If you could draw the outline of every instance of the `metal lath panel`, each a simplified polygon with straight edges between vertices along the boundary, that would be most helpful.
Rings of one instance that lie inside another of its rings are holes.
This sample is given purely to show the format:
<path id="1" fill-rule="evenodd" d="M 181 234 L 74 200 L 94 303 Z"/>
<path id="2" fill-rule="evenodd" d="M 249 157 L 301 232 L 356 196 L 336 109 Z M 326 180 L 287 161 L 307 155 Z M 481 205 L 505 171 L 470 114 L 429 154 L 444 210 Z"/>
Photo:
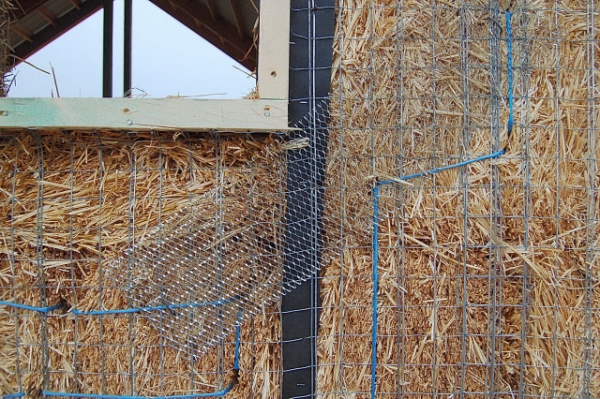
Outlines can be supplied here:
<path id="1" fill-rule="evenodd" d="M 7 373 L 2 387 L 4 396 L 17 397 L 41 392 L 46 396 L 84 395 L 159 396 L 170 395 L 221 396 L 238 386 L 238 373 L 268 386 L 278 379 L 253 360 L 258 350 L 278 353 L 277 333 L 264 332 L 260 325 L 277 326 L 278 320 L 275 301 L 315 271 L 307 270 L 294 280 L 283 281 L 283 236 L 285 208 L 286 154 L 306 147 L 305 143 L 288 142 L 274 135 L 231 135 L 216 132 L 206 135 L 17 131 L 0 135 L 2 197 L 0 207 L 9 219 L 0 229 L 3 239 L 0 249 L 0 316 L 2 367 Z M 259 389 L 245 384 L 241 390 L 249 394 Z"/>
<path id="2" fill-rule="evenodd" d="M 459 2 L 344 0 L 338 1 L 331 99 L 325 213 L 327 252 L 321 280 L 322 309 L 319 334 L 319 397 L 470 398 L 494 397 L 561 398 L 600 396 L 600 358 L 596 349 L 600 341 L 598 274 L 600 219 L 598 100 L 600 10 L 598 1 L 465 1 Z"/>

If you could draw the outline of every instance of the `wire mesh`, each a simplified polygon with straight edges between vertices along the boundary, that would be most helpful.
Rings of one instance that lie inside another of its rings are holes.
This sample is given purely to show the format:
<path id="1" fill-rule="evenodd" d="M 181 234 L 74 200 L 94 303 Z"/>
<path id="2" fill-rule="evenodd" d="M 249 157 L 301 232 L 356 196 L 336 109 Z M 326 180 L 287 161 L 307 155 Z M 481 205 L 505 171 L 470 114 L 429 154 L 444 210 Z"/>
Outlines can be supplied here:
<path id="1" fill-rule="evenodd" d="M 57 132 L 7 132 L 1 135 L 3 212 L 8 222 L 2 225 L 2 244 L 0 305 L 2 321 L 2 392 L 4 396 L 151 397 L 189 397 L 222 396 L 238 387 L 240 377 L 245 382 L 241 397 L 260 392 L 268 398 L 278 377 L 269 372 L 277 358 L 256 363 L 257 354 L 277 352 L 277 332 L 254 327 L 256 313 L 258 325 L 278 325 L 277 308 L 267 307 L 294 282 L 282 283 L 281 235 L 286 152 L 294 150 L 273 135 L 232 135 L 217 133 L 207 136 L 148 134 Z"/>
<path id="2" fill-rule="evenodd" d="M 594 1 L 456 1 L 338 1 L 332 84 L 325 212 L 326 247 L 321 281 L 323 304 L 319 340 L 319 397 L 599 397 L 599 391 L 597 258 L 598 254 L 598 74 L 599 4 Z"/>
<path id="3" fill-rule="evenodd" d="M 277 303 L 263 307 L 315 271 L 305 265 L 323 266 L 312 304 L 319 304 L 317 397 L 586 398 L 600 397 L 598 260 L 600 251 L 598 139 L 600 7 L 595 0 L 477 1 L 338 0 L 330 106 L 318 98 L 291 98 L 313 110 L 296 126 L 313 137 L 294 132 L 298 140 L 268 136 L 186 136 L 18 132 L 1 136 L 2 241 L 0 271 L 0 350 L 3 355 L 0 383 L 4 397 L 94 394 L 144 396 L 181 395 L 278 398 L 282 372 L 280 314 Z M 311 212 L 290 212 L 290 198 L 311 198 Z M 319 66 L 313 63 L 305 67 L 312 84 Z M 318 1 L 291 13 L 317 12 Z M 296 261 L 286 281 L 284 264 L 293 257 Z M 306 221 L 311 231 L 295 228 Z M 315 197 L 325 195 L 322 210 Z"/>

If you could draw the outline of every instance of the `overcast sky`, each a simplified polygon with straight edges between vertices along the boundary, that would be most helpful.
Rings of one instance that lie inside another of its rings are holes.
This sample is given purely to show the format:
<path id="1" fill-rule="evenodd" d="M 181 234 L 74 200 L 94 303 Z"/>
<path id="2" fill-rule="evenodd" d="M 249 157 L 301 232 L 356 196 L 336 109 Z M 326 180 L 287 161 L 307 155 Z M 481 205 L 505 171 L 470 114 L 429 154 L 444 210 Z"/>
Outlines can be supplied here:
<path id="1" fill-rule="evenodd" d="M 183 25 L 146 0 L 133 0 L 133 64 L 132 81 L 134 97 L 141 96 L 156 98 L 178 95 L 185 96 L 202 96 L 199 98 L 239 98 L 248 94 L 255 85 L 254 79 L 248 77 L 246 69 Z M 61 97 L 102 97 L 102 35 L 103 11 L 95 14 L 29 58 L 29 62 L 49 72 L 54 68 Z M 8 97 L 49 97 L 57 94 L 52 76 L 39 71 L 22 62 L 15 70 L 17 76 Z M 123 44 L 123 0 L 115 0 L 114 63 L 114 81 L 113 96 L 122 96 L 123 84 L 122 76 Z"/>

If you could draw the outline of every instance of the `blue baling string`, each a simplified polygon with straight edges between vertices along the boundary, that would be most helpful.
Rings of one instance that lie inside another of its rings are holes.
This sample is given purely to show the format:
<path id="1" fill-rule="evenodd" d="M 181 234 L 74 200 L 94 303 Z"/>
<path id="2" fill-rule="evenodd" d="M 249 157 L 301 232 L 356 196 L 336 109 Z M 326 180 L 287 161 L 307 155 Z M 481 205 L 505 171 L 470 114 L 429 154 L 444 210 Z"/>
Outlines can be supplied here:
<path id="1" fill-rule="evenodd" d="M 61 397 L 80 397 L 85 398 L 108 399 L 192 399 L 202 397 L 219 397 L 223 396 L 232 390 L 235 385 L 236 384 L 232 383 L 229 386 L 222 390 L 214 392 L 183 395 L 161 396 L 137 396 L 115 395 L 92 394 L 72 393 L 48 391 L 41 391 L 42 396 Z"/>
<path id="2" fill-rule="evenodd" d="M 232 390 L 237 382 L 233 382 L 224 389 L 218 391 L 207 393 L 199 393 L 184 395 L 160 396 L 139 396 L 117 395 L 95 394 L 60 392 L 41 390 L 42 396 L 63 397 L 76 397 L 102 399 L 191 399 L 205 397 L 222 397 Z M 207 306 L 219 306 L 227 304 L 239 299 L 239 295 L 232 298 L 209 302 L 192 303 L 140 308 L 136 308 L 113 310 L 98 310 L 83 312 L 72 308 L 71 312 L 76 315 L 94 315 L 123 314 L 159 310 Z M 58 305 L 46 307 L 37 307 L 6 301 L 0 301 L 0 305 L 10 306 L 15 308 L 33 311 L 41 313 L 47 313 L 60 308 L 64 305 Z M 236 328 L 235 341 L 235 350 L 233 370 L 239 371 L 239 358 L 241 335 L 241 328 L 242 308 L 238 313 L 238 324 Z M 5 394 L 3 398 L 20 398 L 25 396 L 24 392 L 9 394 Z"/>
<path id="3" fill-rule="evenodd" d="M 372 341 L 371 368 L 371 397 L 374 398 L 376 391 L 376 369 L 377 347 L 377 331 L 378 319 L 377 315 L 378 301 L 378 257 L 379 253 L 378 244 L 378 238 L 379 230 L 378 226 L 379 212 L 379 185 L 376 184 L 373 190 L 373 241 L 372 245 L 373 249 L 373 315 Z"/>
<path id="4" fill-rule="evenodd" d="M 490 159 L 496 158 L 504 154 L 505 150 L 504 149 L 494 153 L 486 155 L 480 157 L 465 161 L 455 164 L 442 167 L 436 168 L 418 173 L 404 176 L 398 178 L 394 180 L 385 180 L 377 183 L 379 186 L 389 184 L 398 183 L 398 181 L 405 181 L 421 177 L 425 177 L 444 171 L 465 166 L 474 163 L 479 162 Z"/>
<path id="5" fill-rule="evenodd" d="M 42 313 L 48 313 L 54 310 L 61 308 L 63 305 L 58 305 L 43 307 L 38 307 L 26 305 L 8 301 L 0 301 L 0 306 L 7 306 L 19 309 L 27 310 Z"/>
<path id="6" fill-rule="evenodd" d="M 221 397 L 225 395 L 233 389 L 237 382 L 235 381 L 228 385 L 225 389 L 218 391 L 206 393 L 199 393 L 183 395 L 161 396 L 142 396 L 120 395 L 91 394 L 71 393 L 48 391 L 42 391 L 42 396 L 79 397 L 97 399 L 191 399 L 205 397 Z M 241 320 L 243 313 L 243 309 L 240 309 L 238 313 L 238 324 L 236 328 L 235 341 L 235 349 L 233 370 L 237 372 L 239 368 L 240 347 L 241 341 Z"/>
<path id="7" fill-rule="evenodd" d="M 494 153 L 482 156 L 455 164 L 437 168 L 422 172 L 404 176 L 391 180 L 385 180 L 377 182 L 373 190 L 373 281 L 374 290 L 373 295 L 373 318 L 372 341 L 371 372 L 371 398 L 376 398 L 376 371 L 377 331 L 378 319 L 377 315 L 378 299 L 378 265 L 379 255 L 378 242 L 379 230 L 378 226 L 379 210 L 379 187 L 400 182 L 432 175 L 443 171 L 466 166 L 470 164 L 490 159 L 497 158 L 506 153 L 506 148 Z M 507 135 L 509 139 L 512 132 L 514 120 L 513 75 L 512 50 L 511 13 L 506 11 L 508 67 L 508 84 L 509 116 L 507 126 Z"/>
<path id="8" fill-rule="evenodd" d="M 8 394 L 4 394 L 3 397 L 4 399 L 15 398 L 20 398 L 25 396 L 25 393 L 23 392 L 17 392 L 19 393 Z"/>
<path id="9" fill-rule="evenodd" d="M 394 180 L 388 180 L 377 182 L 373 190 L 373 267 L 373 319 L 372 340 L 371 373 L 371 398 L 375 398 L 376 394 L 377 332 L 378 318 L 377 314 L 378 300 L 378 263 L 379 255 L 378 242 L 379 230 L 378 226 L 379 212 L 379 186 L 387 185 L 435 174 L 443 171 L 461 167 L 474 163 L 490 159 L 498 158 L 505 153 L 505 149 L 497 152 L 470 160 L 451 165 L 433 169 L 419 173 L 404 176 Z"/>
<path id="10" fill-rule="evenodd" d="M 241 338 L 241 327 L 242 309 L 240 309 L 238 313 L 238 324 L 236 328 L 235 348 L 234 363 L 233 369 L 237 371 L 238 369 L 239 371 L 239 357 Z"/>
<path id="11" fill-rule="evenodd" d="M 173 310 L 177 309 L 198 307 L 213 306 L 221 306 L 232 302 L 240 298 L 237 296 L 227 299 L 222 299 L 217 301 L 192 303 L 162 305 L 150 307 L 132 308 L 126 309 L 104 310 L 80 311 L 76 309 L 71 310 L 72 313 L 76 315 L 100 315 L 121 314 L 145 312 L 160 310 Z"/>
<path id="12" fill-rule="evenodd" d="M 187 308 L 211 306 L 220 306 L 225 305 L 239 299 L 239 295 L 228 299 L 222 299 L 217 301 L 192 303 L 175 304 L 171 304 L 149 307 L 101 310 L 81 311 L 73 308 L 70 312 L 76 315 L 82 316 L 87 315 L 99 315 L 122 314 L 156 311 L 159 310 L 171 310 Z M 8 301 L 0 301 L 0 306 L 5 306 L 42 313 L 47 313 L 62 308 L 64 305 L 57 305 L 45 307 L 36 307 L 17 303 Z"/>

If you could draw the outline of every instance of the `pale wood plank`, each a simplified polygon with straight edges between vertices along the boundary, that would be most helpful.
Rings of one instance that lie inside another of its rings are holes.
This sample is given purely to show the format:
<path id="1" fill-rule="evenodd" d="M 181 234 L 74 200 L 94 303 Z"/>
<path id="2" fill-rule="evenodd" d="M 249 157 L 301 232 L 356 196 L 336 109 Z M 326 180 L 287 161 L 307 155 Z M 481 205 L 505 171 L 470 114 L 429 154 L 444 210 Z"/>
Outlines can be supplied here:
<path id="1" fill-rule="evenodd" d="M 92 98 L 0 98 L 0 128 L 69 129 L 89 130 L 94 129 L 126 130 L 133 131 L 166 130 L 206 131 L 211 130 L 236 131 L 257 131 L 264 132 L 289 130 L 287 118 L 287 100 L 202 100 L 173 98 L 163 99 Z"/>
<path id="2" fill-rule="evenodd" d="M 259 97 L 263 99 L 273 98 L 278 99 L 287 99 L 289 90 L 289 47 L 290 25 L 290 0 L 261 0 L 260 5 L 260 19 L 258 61 L 258 89 Z"/>

